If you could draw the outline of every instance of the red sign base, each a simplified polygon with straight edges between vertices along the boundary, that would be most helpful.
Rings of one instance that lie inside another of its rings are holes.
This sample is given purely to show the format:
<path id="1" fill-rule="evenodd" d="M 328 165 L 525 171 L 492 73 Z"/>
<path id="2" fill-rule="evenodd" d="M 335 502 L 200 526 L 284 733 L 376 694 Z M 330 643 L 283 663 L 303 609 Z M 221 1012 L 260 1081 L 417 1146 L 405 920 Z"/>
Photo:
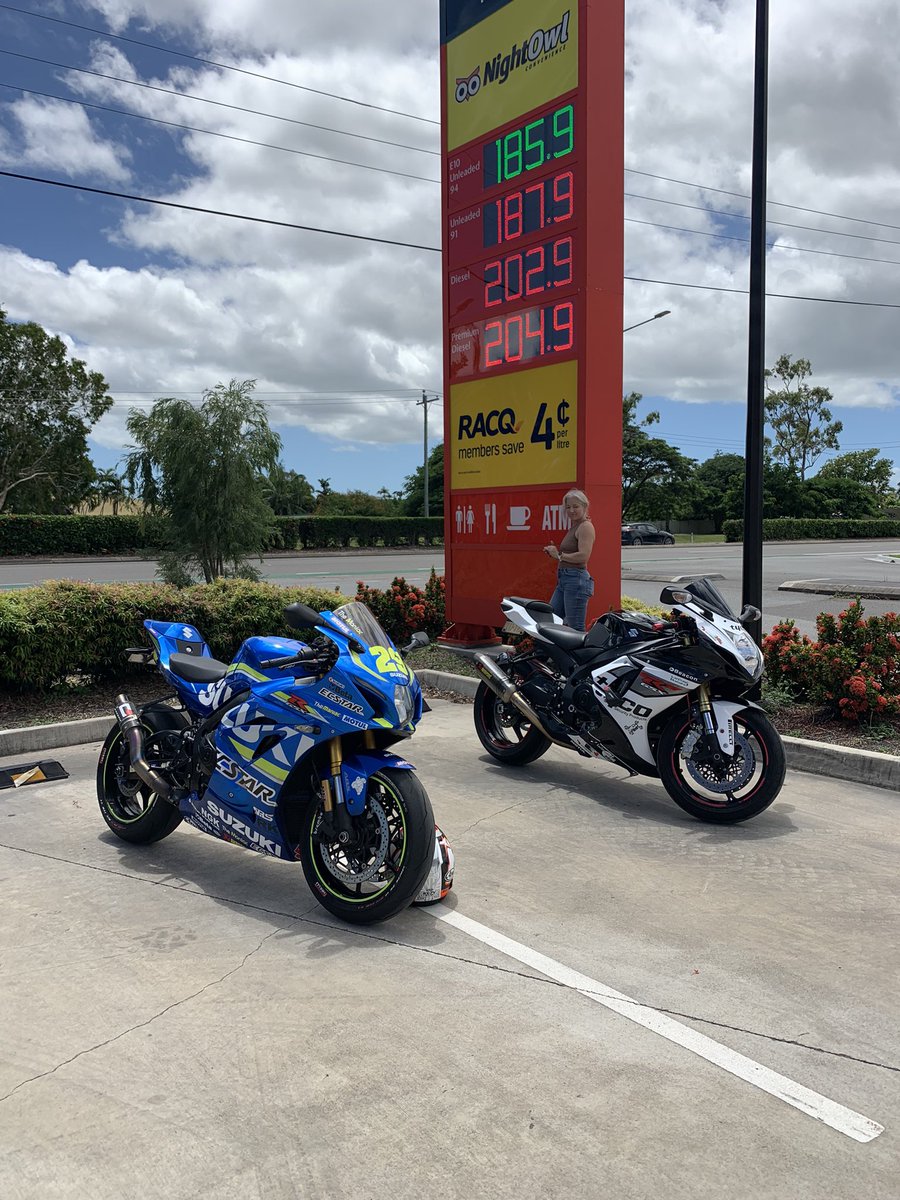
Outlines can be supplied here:
<path id="1" fill-rule="evenodd" d="M 493 646 L 502 644 L 502 639 L 496 635 L 494 628 L 488 625 L 458 622 L 451 624 L 437 640 L 437 644 L 446 646 L 450 648 L 474 648 L 486 646 Z"/>

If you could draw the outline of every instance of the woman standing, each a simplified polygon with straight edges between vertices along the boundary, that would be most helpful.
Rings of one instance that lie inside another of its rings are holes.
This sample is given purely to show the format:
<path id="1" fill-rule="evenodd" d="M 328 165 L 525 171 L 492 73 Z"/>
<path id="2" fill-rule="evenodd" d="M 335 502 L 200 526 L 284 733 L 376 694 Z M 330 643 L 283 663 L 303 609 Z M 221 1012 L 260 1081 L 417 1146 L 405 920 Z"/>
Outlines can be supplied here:
<path id="1" fill-rule="evenodd" d="M 595 531 L 588 515 L 589 501 L 581 490 L 572 489 L 563 497 L 563 507 L 572 524 L 558 547 L 552 544 L 546 546 L 543 551 L 558 563 L 557 584 L 550 601 L 553 611 L 564 620 L 565 624 L 575 629 L 584 630 L 587 604 L 594 591 L 594 583 L 587 566 L 594 545 Z"/>

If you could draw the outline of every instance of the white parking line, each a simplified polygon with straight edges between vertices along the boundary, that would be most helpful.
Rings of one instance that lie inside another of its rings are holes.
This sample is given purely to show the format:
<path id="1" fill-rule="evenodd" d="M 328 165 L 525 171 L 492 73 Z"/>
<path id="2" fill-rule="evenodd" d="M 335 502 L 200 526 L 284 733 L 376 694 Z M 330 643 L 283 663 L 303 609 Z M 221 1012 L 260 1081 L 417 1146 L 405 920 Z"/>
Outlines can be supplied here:
<path id="1" fill-rule="evenodd" d="M 652 1008 L 645 1006 L 593 979 L 574 970 L 455 911 L 438 906 L 430 910 L 432 915 L 462 932 L 615 1012 L 633 1022 L 679 1045 L 858 1142 L 869 1142 L 883 1132 L 884 1127 L 864 1116 L 758 1063 Z"/>

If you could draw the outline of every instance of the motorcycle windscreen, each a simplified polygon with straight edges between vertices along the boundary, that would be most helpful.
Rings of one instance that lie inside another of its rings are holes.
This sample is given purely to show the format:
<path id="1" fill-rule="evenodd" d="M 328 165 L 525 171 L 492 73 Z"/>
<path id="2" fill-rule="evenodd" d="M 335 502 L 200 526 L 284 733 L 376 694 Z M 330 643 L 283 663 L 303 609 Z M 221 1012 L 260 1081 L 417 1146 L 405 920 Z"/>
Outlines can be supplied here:
<path id="1" fill-rule="evenodd" d="M 369 646 L 390 646 L 394 644 L 367 606 L 359 601 L 352 601 L 334 610 L 333 615 L 341 620 L 365 643 Z"/>
<path id="2" fill-rule="evenodd" d="M 681 586 L 683 590 L 692 594 L 706 607 L 722 616 L 734 620 L 738 619 L 736 615 L 731 609 L 727 601 L 718 589 L 709 579 L 699 578 Z"/>

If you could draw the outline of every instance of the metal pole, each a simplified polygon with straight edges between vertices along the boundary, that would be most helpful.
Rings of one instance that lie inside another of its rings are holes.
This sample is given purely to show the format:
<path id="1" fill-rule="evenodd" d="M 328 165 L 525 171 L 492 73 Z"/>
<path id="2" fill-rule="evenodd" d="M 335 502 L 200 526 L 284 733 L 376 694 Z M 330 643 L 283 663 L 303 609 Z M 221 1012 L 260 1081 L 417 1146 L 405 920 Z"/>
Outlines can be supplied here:
<path id="1" fill-rule="evenodd" d="M 424 441 L 424 516 L 428 518 L 430 514 L 429 503 L 429 464 L 428 460 L 429 456 L 428 449 L 428 406 L 429 402 L 425 397 L 425 393 L 423 390 Z"/>
<path id="2" fill-rule="evenodd" d="M 748 382 L 743 545 L 742 602 L 762 610 L 763 506 L 763 484 L 765 336 L 767 129 L 768 0 L 756 0 L 756 27 L 751 202 L 750 292 L 749 307 Z M 762 621 L 758 620 L 748 624 L 749 630 L 759 645 L 762 635 Z"/>

